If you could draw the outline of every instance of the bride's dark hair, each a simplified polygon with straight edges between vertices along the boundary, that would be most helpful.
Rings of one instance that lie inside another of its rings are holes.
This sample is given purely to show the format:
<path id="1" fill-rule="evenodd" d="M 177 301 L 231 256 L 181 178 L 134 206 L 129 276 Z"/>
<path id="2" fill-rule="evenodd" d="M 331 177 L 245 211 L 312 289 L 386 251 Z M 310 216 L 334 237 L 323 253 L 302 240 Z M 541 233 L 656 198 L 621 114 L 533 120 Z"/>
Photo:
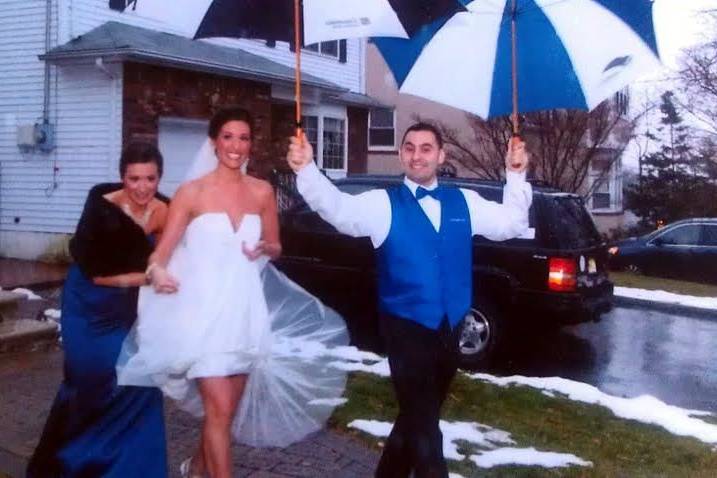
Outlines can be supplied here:
<path id="1" fill-rule="evenodd" d="M 208 136 L 213 139 L 216 140 L 222 127 L 227 123 L 231 121 L 240 121 L 244 122 L 249 126 L 250 132 L 253 136 L 254 125 L 252 115 L 246 110 L 239 107 L 227 107 L 219 110 L 214 114 L 209 123 Z"/>

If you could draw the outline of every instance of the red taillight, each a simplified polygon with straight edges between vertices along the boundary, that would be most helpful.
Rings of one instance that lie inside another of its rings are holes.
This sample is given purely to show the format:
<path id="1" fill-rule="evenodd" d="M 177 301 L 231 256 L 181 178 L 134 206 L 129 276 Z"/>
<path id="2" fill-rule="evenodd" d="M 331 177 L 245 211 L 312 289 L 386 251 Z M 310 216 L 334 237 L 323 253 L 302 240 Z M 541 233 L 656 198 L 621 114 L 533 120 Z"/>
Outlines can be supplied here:
<path id="1" fill-rule="evenodd" d="M 577 282 L 577 267 L 575 259 L 561 258 L 550 258 L 549 261 L 548 288 L 553 291 L 563 292 L 576 290 Z"/>

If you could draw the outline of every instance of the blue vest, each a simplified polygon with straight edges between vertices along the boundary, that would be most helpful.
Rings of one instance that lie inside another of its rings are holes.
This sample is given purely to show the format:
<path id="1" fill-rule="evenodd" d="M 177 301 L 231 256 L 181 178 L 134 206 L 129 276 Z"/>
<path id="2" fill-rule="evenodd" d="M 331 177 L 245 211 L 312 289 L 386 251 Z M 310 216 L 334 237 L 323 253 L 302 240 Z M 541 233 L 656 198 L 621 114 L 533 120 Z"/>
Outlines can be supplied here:
<path id="1" fill-rule="evenodd" d="M 415 197 L 406 185 L 387 189 L 391 205 L 392 220 L 388 236 L 377 251 L 379 306 L 381 312 L 411 320 L 434 330 L 438 328 L 445 316 L 452 327 L 459 323 L 472 305 L 472 234 L 468 206 L 461 191 L 454 187 L 440 187 L 441 213 L 440 232 L 436 231 Z"/>

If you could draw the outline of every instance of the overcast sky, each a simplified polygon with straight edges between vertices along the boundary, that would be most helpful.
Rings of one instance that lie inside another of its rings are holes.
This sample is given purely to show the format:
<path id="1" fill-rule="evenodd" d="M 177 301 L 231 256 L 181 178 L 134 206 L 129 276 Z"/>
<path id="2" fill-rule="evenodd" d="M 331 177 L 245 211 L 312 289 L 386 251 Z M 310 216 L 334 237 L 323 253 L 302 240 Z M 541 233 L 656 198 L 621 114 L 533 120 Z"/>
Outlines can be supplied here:
<path id="1" fill-rule="evenodd" d="M 675 87 L 670 78 L 674 77 L 678 58 L 682 49 L 705 41 L 711 34 L 713 38 L 715 33 L 709 30 L 715 28 L 714 24 L 710 25 L 700 13 L 707 9 L 717 9 L 717 0 L 655 0 L 654 21 L 662 61 L 665 68 L 647 75 L 642 79 L 631 86 L 632 106 L 633 112 L 637 114 L 647 101 L 655 101 L 663 91 Z M 637 170 L 638 147 L 634 142 L 628 147 L 623 157 L 623 166 L 630 170 Z M 652 110 L 645 119 L 649 124 L 654 125 L 659 121 L 659 111 Z"/>

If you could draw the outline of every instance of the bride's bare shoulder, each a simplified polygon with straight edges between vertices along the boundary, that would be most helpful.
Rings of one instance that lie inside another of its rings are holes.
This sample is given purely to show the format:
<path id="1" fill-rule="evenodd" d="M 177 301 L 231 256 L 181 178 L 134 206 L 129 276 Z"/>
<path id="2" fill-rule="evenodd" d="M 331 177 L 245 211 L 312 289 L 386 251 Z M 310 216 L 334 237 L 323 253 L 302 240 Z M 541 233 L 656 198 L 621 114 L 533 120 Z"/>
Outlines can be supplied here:
<path id="1" fill-rule="evenodd" d="M 248 185 L 256 195 L 261 196 L 273 195 L 273 187 L 268 181 L 251 176 L 245 176 L 248 180 Z"/>
<path id="2" fill-rule="evenodd" d="M 175 193 L 172 199 L 172 203 L 179 202 L 183 203 L 186 202 L 193 202 L 201 193 L 204 188 L 204 178 L 200 178 L 198 179 L 192 180 L 181 184 Z"/>

